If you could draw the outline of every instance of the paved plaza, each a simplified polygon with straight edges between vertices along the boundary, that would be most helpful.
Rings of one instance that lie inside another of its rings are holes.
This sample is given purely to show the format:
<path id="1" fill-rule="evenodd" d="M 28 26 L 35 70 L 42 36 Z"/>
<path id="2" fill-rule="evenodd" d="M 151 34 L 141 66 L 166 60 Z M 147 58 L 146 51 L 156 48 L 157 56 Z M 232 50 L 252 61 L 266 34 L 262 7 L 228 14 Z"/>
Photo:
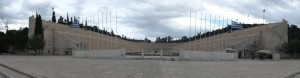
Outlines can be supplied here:
<path id="1" fill-rule="evenodd" d="M 175 61 L 151 60 L 129 59 L 94 59 L 78 58 L 74 58 L 70 56 L 6 56 L 0 55 L 0 63 L 1 63 L 27 73 L 36 75 L 41 77 L 54 78 L 280 78 L 285 77 L 296 72 L 300 71 L 300 60 L 282 60 L 278 61 L 266 60 L 247 60 L 225 61 Z"/>

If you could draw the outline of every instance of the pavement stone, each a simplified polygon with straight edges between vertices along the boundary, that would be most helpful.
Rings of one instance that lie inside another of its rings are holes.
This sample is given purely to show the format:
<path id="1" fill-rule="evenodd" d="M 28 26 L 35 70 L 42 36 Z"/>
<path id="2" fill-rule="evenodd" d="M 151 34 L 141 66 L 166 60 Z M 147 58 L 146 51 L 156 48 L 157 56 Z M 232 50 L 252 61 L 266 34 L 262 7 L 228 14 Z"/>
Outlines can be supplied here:
<path id="1" fill-rule="evenodd" d="M 248 60 L 226 61 L 174 61 L 152 60 L 147 60 L 125 59 L 94 59 L 78 58 L 74 58 L 70 56 L 0 56 L 0 63 L 1 63 L 19 70 L 41 76 L 49 78 L 282 78 L 287 76 L 293 73 L 300 71 L 300 60 L 281 60 L 277 61 L 267 60 Z"/>
<path id="2" fill-rule="evenodd" d="M 6 77 L 1 74 L 0 75 L 0 78 L 4 78 Z"/>

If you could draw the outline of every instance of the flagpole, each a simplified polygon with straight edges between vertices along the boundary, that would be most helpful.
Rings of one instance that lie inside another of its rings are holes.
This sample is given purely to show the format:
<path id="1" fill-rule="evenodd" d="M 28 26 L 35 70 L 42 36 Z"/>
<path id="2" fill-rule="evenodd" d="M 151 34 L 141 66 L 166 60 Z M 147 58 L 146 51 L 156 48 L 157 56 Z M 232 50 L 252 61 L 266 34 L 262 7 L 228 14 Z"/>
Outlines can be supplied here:
<path id="1" fill-rule="evenodd" d="M 227 33 L 231 32 L 229 30 L 228 19 L 228 17 L 226 21 Z M 226 48 L 229 48 L 228 44 L 229 46 L 228 39 L 230 38 L 226 38 L 226 42 L 227 40 L 226 44 Z M 228 35 L 229 35 L 229 34 L 228 33 Z"/>
<path id="2" fill-rule="evenodd" d="M 231 42 L 232 44 L 231 40 L 232 41 L 231 39 L 233 38 L 232 36 L 232 34 L 233 36 L 232 31 L 232 25 L 231 23 L 230 32 L 231 30 L 231 35 L 229 40 L 230 44 L 230 48 L 232 46 Z M 232 19 L 231 22 L 232 24 Z"/>
<path id="3" fill-rule="evenodd" d="M 82 49 L 81 50 L 82 47 L 83 39 L 81 40 L 83 34 L 82 33 L 79 37 L 80 43 L 80 52 Z M 84 22 L 84 18 L 82 19 L 81 17 L 82 21 L 82 28 L 80 26 L 81 31 L 82 29 L 84 25 L 83 20 Z"/>
<path id="4" fill-rule="evenodd" d="M 106 13 L 106 27 L 105 25 L 106 29 L 107 30 L 108 30 L 107 17 L 107 11 Z M 108 41 L 107 37 L 108 38 L 107 36 L 106 40 L 107 38 L 106 43 L 107 50 L 109 50 L 108 43 L 109 45 Z M 108 31 L 106 31 L 106 34 L 108 34 Z"/>
<path id="5" fill-rule="evenodd" d="M 90 25 L 90 21 L 87 17 L 88 22 L 87 20 L 87 31 L 86 29 L 87 35 L 86 33 L 87 41 L 87 50 L 91 49 L 89 47 L 89 38 L 88 34 L 89 36 L 88 30 L 89 32 L 88 27 Z"/>
<path id="6" fill-rule="evenodd" d="M 264 25 L 265 21 L 265 11 L 267 10 L 263 9 L 263 21 L 262 21 Z"/>
<path id="7" fill-rule="evenodd" d="M 93 41 L 89 44 L 92 46 L 90 47 L 92 51 L 93 50 L 93 46 L 92 42 L 94 42 L 93 39 L 93 34 L 94 36 L 93 32 L 93 28 L 94 20 L 94 15 L 91 16 L 91 20 L 90 33 L 91 31 L 92 33 L 91 32 L 89 38 L 90 36 L 90 41 Z"/>
<path id="8" fill-rule="evenodd" d="M 94 49 L 92 50 L 96 50 L 97 39 L 96 38 L 96 30 L 97 26 L 96 17 L 95 16 L 97 15 L 93 16 L 93 24 L 94 22 L 93 27 L 93 33 L 94 35 L 93 40 L 96 42 L 92 44 L 95 45 L 93 47 Z"/>
<path id="9" fill-rule="evenodd" d="M 202 36 L 201 29 L 203 20 L 202 19 L 202 11 L 201 13 L 200 24 L 199 31 L 200 29 L 200 33 L 199 36 L 200 34 L 199 39 L 199 50 L 200 52 L 202 47 L 201 42 L 201 34 Z M 201 46 L 201 47 L 200 48 L 200 46 Z"/>
<path id="10" fill-rule="evenodd" d="M 223 38 L 222 39 L 222 46 L 223 50 L 226 46 L 226 44 L 224 47 L 224 38 L 225 32 L 223 31 L 225 31 L 225 27 L 226 27 L 224 23 L 224 18 L 223 16 L 222 24 L 224 27 L 224 28 L 222 27 Z"/>
<path id="11" fill-rule="evenodd" d="M 247 18 L 248 16 L 247 20 L 248 24 L 250 24 L 249 19 L 249 13 L 248 15 Z"/>
<path id="12" fill-rule="evenodd" d="M 216 28 L 217 16 L 215 14 L 214 25 L 213 29 L 214 33 L 214 38 L 218 37 L 216 35 Z M 218 47 L 214 44 L 213 46 L 213 50 L 216 50 L 217 48 Z M 213 39 L 214 43 L 216 43 L 218 42 L 216 41 L 217 39 Z"/>
<path id="13" fill-rule="evenodd" d="M 115 33 L 116 37 L 116 51 L 117 49 L 117 10 L 116 12 L 116 27 L 115 31 L 116 29 L 116 35 Z"/>
<path id="14" fill-rule="evenodd" d="M 221 35 L 220 30 L 221 32 L 220 25 L 221 27 L 220 19 L 220 15 L 219 17 L 219 23 L 218 30 L 219 28 L 218 33 L 219 40 L 218 38 L 219 44 L 220 45 L 218 45 L 220 49 L 219 49 L 221 52 L 221 46 L 222 48 L 221 44 L 222 46 L 221 39 Z"/>
<path id="15" fill-rule="evenodd" d="M 208 37 L 206 35 L 207 33 L 206 25 L 207 27 L 206 22 L 207 22 L 206 18 L 206 14 L 205 12 L 204 21 L 204 29 L 206 33 L 204 34 L 205 36 L 204 38 Z M 207 47 L 206 42 L 208 41 L 205 41 L 204 44 L 204 51 L 206 51 L 206 45 Z"/>
<path id="16" fill-rule="evenodd" d="M 191 28 L 191 9 L 190 11 L 190 22 L 189 35 L 189 52 L 190 50 L 190 40 Z"/>
<path id="17" fill-rule="evenodd" d="M 95 24 L 94 15 L 93 16 L 93 22 L 91 23 L 93 23 L 92 27 L 93 31 L 92 29 L 93 33 L 91 34 L 94 35 L 94 36 L 94 37 L 91 38 L 92 40 L 90 41 L 94 40 L 94 41 L 95 43 L 95 40 L 94 38 L 95 36 L 95 32 L 94 34 L 95 28 L 94 29 Z M 93 45 L 92 47 L 93 51 L 95 47 L 95 44 L 96 43 L 91 44 L 93 43 L 90 44 Z"/>
<path id="18" fill-rule="evenodd" d="M 111 20 L 111 11 L 110 14 L 110 27 L 111 33 L 110 34 L 112 38 L 112 33 Z M 112 47 L 112 40 L 110 40 L 110 47 L 111 45 L 110 50 L 114 49 Z"/>
<path id="19" fill-rule="evenodd" d="M 90 24 L 89 31 L 92 31 L 92 28 L 91 30 L 92 26 L 92 16 L 90 16 Z M 92 48 L 92 44 L 90 43 L 89 42 L 90 46 L 89 50 L 93 49 Z M 91 41 L 92 40 L 90 36 L 89 37 L 89 41 Z M 91 34 L 90 32 L 89 34 Z"/>
<path id="20" fill-rule="evenodd" d="M 100 32 L 99 13 L 97 13 L 98 14 L 98 21 L 97 22 L 98 22 L 98 24 L 97 24 L 97 29 L 99 30 L 97 31 L 97 35 L 99 35 Z M 99 48 L 100 51 L 100 47 L 99 46 L 100 45 L 100 41 L 99 40 L 100 38 L 96 39 L 98 41 L 97 48 Z M 99 36 L 99 37 L 101 37 Z M 97 37 L 96 37 L 97 38 Z"/>
<path id="21" fill-rule="evenodd" d="M 103 22 L 104 24 L 103 19 L 103 13 L 104 15 L 103 11 L 101 14 L 102 16 L 102 29 L 101 33 L 102 31 L 101 38 L 101 42 L 102 40 L 101 44 L 101 48 L 102 46 L 101 50 L 105 49 L 104 48 L 104 39 L 103 34 L 104 36 L 103 30 L 104 32 L 104 27 Z"/>
<path id="22" fill-rule="evenodd" d="M 81 19 L 83 19 L 82 22 L 83 20 L 83 25 L 82 29 L 85 30 L 85 26 L 84 17 Z M 82 45 L 84 42 L 84 38 L 85 40 L 84 35 L 85 31 L 82 36 Z M 81 47 L 83 48 L 82 51 L 84 48 L 84 46 Z"/>
<path id="23" fill-rule="evenodd" d="M 85 35 L 86 39 L 86 43 L 85 47 L 86 45 L 85 50 L 89 49 L 88 48 L 88 40 L 87 33 L 88 35 L 87 30 L 87 25 L 88 27 L 87 22 L 87 16 L 86 18 L 86 23 L 85 30 L 86 34 Z"/>
<path id="24" fill-rule="evenodd" d="M 81 44 L 80 35 L 82 34 L 80 34 L 78 35 L 79 39 L 78 42 L 79 40 L 79 52 L 81 50 L 80 47 L 81 49 Z M 80 17 L 78 22 L 79 22 L 80 25 Z M 79 31 L 81 29 L 79 25 Z"/>
<path id="25" fill-rule="evenodd" d="M 227 35 L 225 37 L 229 36 L 228 35 L 228 28 L 227 23 L 226 25 L 227 20 L 225 19 L 228 19 L 223 17 L 224 20 L 223 21 L 224 27 L 225 25 L 224 32 L 225 33 L 227 33 Z M 225 38 L 224 42 L 225 46 L 223 47 L 228 48 L 227 45 L 227 38 Z M 227 28 L 227 29 L 226 30 L 226 28 Z"/>
<path id="26" fill-rule="evenodd" d="M 209 37 L 208 35 L 209 39 L 209 51 L 212 51 L 210 50 L 211 48 L 211 37 L 210 37 L 212 32 L 213 31 L 209 32 Z M 209 21 L 210 26 L 210 30 L 212 30 L 211 25 L 211 13 L 210 15 L 210 23 Z"/>
<path id="27" fill-rule="evenodd" d="M 196 25 L 197 21 L 196 23 L 197 17 L 197 12 L 196 12 L 195 25 L 195 30 L 194 28 L 195 32 L 195 38 L 194 43 L 195 43 L 194 47 L 195 46 L 197 45 L 196 40 L 196 34 L 197 36 L 196 31 Z M 196 52 L 196 47 L 195 50 Z"/>

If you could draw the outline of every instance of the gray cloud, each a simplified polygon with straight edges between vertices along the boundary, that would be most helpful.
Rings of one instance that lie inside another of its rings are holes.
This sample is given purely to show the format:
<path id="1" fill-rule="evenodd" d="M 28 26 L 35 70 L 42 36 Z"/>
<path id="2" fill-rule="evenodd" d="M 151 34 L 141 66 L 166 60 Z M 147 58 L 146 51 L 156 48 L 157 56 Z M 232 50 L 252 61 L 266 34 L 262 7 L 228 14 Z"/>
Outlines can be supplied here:
<path id="1" fill-rule="evenodd" d="M 175 22 L 171 22 L 172 19 L 186 16 L 186 14 L 188 14 L 190 6 L 184 3 L 175 3 L 171 5 L 163 5 L 158 3 L 160 2 L 155 3 L 151 2 L 143 1 L 139 3 L 137 3 L 143 5 L 148 8 L 139 9 L 141 8 L 139 7 L 131 7 L 130 9 L 132 13 L 131 13 L 130 17 L 123 18 L 121 18 L 125 20 L 121 21 L 124 24 L 128 24 L 129 22 L 129 25 L 140 30 L 140 32 L 144 34 L 148 37 L 150 37 L 154 38 L 158 36 L 170 36 L 178 38 L 184 35 L 186 35 L 185 32 L 180 29 L 171 26 L 169 25 Z M 188 21 L 190 20 L 185 20 Z"/>
<path id="2" fill-rule="evenodd" d="M 158 36 L 171 36 L 176 38 L 180 38 L 181 36 L 188 35 L 188 29 L 180 29 L 172 25 L 177 22 L 171 20 L 183 17 L 189 17 L 189 10 L 205 11 L 202 5 L 196 3 L 204 3 L 209 5 L 221 7 L 233 10 L 241 14 L 245 15 L 249 15 L 254 18 L 262 18 L 262 10 L 266 8 L 266 20 L 269 22 L 279 22 L 283 18 L 288 20 L 290 24 L 295 24 L 299 26 L 300 20 L 296 17 L 300 15 L 300 14 L 296 12 L 300 11 L 300 10 L 297 6 L 300 2 L 295 0 L 237 0 L 203 0 L 199 1 L 179 0 L 162 0 L 164 1 L 156 0 L 105 0 L 101 1 L 97 0 L 74 0 L 66 1 L 72 4 L 60 3 L 54 3 L 50 0 L 41 1 L 38 3 L 34 3 L 29 1 L 17 0 L 22 2 L 20 7 L 21 11 L 12 12 L 10 7 L 15 5 L 16 1 L 10 0 L 0 0 L 0 16 L 5 18 L 8 22 L 12 23 L 16 23 L 23 24 L 28 22 L 28 18 L 31 13 L 36 11 L 40 13 L 43 17 L 43 19 L 50 20 L 52 11 L 51 8 L 53 4 L 61 6 L 57 9 L 63 8 L 68 10 L 64 10 L 65 13 L 57 13 L 60 14 L 66 14 L 67 11 L 72 16 L 78 16 L 87 17 L 105 12 L 111 12 L 118 11 L 118 17 L 119 26 L 135 29 L 136 33 L 133 36 L 142 35 L 148 37 L 154 38 Z M 187 22 L 190 20 L 182 20 Z M 89 12 L 90 10 L 96 12 Z M 128 31 L 127 29 L 122 31 Z M 132 35 L 130 34 L 124 34 L 127 35 Z M 62 16 L 66 17 L 65 15 Z"/>
<path id="3" fill-rule="evenodd" d="M 229 8 L 234 10 L 240 13 L 245 15 L 249 14 L 251 17 L 258 18 L 262 18 L 263 16 L 263 9 L 267 10 L 266 11 L 265 16 L 267 18 L 266 21 L 271 22 L 277 22 L 284 18 L 286 19 L 290 19 L 289 21 L 294 21 L 297 19 L 291 19 L 295 17 L 295 15 L 299 15 L 300 14 L 296 12 L 300 10 L 300 9 L 296 9 L 296 7 L 291 5 L 291 3 L 298 2 L 299 4 L 299 1 L 293 0 L 249 0 L 243 1 L 245 0 L 236 1 L 228 0 L 220 1 L 212 0 L 208 0 L 209 3 L 215 6 L 220 6 Z M 299 24 L 300 21 L 296 22 L 292 22 L 290 23 Z M 274 21 L 275 20 L 277 21 Z"/>
<path id="4" fill-rule="evenodd" d="M 1 0 L 0 4 L 0 8 L 1 12 L 0 10 L 0 16 L 4 18 L 8 23 L 15 23 L 16 21 L 17 20 L 21 18 L 22 17 L 18 17 L 21 15 L 23 14 L 18 14 L 21 12 L 16 12 L 13 10 L 9 8 L 6 7 L 10 7 L 13 6 L 9 4 L 11 4 L 15 1 L 9 0 Z"/>
<path id="5" fill-rule="evenodd" d="M 8 23 L 9 28 L 19 28 L 17 27 L 12 27 L 11 24 L 23 24 L 27 25 L 29 15 L 33 14 L 31 13 L 37 11 L 39 13 L 43 16 L 45 16 L 44 20 L 45 19 L 49 19 L 50 17 L 51 16 L 46 16 L 44 15 L 48 15 L 51 9 L 51 5 L 48 3 L 52 3 L 50 2 L 44 1 L 46 2 L 35 4 L 37 3 L 30 3 L 29 1 L 15 0 L 17 1 L 9 0 L 1 0 L 0 5 L 0 16 L 4 18 Z M 15 3 L 19 3 L 18 5 Z M 1 28 L 3 27 L 1 24 Z M 19 5 L 21 6 L 18 6 Z"/>

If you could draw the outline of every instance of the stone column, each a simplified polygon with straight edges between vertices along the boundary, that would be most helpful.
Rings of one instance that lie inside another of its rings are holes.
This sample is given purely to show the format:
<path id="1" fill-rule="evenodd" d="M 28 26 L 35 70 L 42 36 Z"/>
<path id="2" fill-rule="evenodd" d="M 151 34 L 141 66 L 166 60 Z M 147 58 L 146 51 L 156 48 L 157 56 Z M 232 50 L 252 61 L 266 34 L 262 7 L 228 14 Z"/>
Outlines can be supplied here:
<path id="1" fill-rule="evenodd" d="M 141 53 L 143 59 L 144 57 L 144 48 L 142 51 L 142 55 Z"/>
<path id="2" fill-rule="evenodd" d="M 280 58 L 280 54 L 272 54 L 272 59 L 275 60 L 279 60 Z"/>
<path id="3" fill-rule="evenodd" d="M 234 53 L 233 51 L 234 55 L 234 59 L 237 60 L 238 58 L 238 51 L 237 49 Z"/>
<path id="4" fill-rule="evenodd" d="M 163 50 L 161 48 L 160 54 L 160 58 L 164 57 L 163 56 Z"/>

